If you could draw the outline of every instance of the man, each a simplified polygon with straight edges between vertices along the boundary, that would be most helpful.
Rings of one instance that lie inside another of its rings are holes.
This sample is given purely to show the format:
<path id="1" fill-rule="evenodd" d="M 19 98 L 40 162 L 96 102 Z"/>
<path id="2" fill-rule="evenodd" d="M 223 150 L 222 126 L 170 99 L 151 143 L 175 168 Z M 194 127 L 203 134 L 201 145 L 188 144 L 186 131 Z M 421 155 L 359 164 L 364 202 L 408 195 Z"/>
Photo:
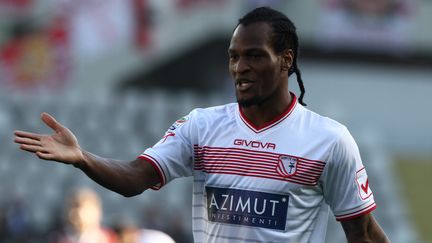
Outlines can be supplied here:
<path id="1" fill-rule="evenodd" d="M 119 242 L 114 231 L 102 225 L 102 204 L 97 193 L 90 189 L 82 188 L 72 194 L 69 200 L 67 210 L 67 223 L 65 228 L 58 232 L 55 232 L 52 236 L 53 242 L 60 243 L 82 243 L 87 242 L 110 243 L 115 243 Z"/>
<path id="2" fill-rule="evenodd" d="M 21 144 L 21 149 L 32 152 L 42 159 L 59 161 L 79 168 L 98 183 L 125 196 L 134 196 L 149 188 L 158 189 L 177 177 L 194 176 L 193 211 L 193 230 L 195 242 L 323 242 L 325 237 L 329 205 L 337 219 L 340 220 L 349 242 L 388 242 L 386 235 L 379 226 L 370 212 L 376 207 L 358 149 L 352 137 L 344 126 L 328 118 L 322 117 L 301 106 L 304 90 L 297 62 L 298 41 L 294 25 L 285 15 L 269 8 L 257 8 L 241 18 L 233 33 L 229 49 L 229 69 L 234 81 L 237 103 L 203 109 L 195 109 L 188 115 L 176 121 L 161 140 L 132 162 L 123 162 L 102 158 L 81 149 L 73 133 L 44 112 L 41 119 L 56 132 L 52 136 L 16 131 L 16 142 Z M 299 99 L 288 91 L 288 76 L 296 72 L 302 93 Z"/>

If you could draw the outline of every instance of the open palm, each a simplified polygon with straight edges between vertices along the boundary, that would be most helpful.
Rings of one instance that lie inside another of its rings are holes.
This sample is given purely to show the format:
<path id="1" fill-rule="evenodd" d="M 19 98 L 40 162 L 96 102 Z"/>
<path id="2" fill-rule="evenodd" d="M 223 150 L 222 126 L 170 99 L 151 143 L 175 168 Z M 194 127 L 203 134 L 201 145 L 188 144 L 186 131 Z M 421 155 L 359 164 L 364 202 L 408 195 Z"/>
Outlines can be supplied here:
<path id="1" fill-rule="evenodd" d="M 77 140 L 74 134 L 70 130 L 59 123 L 50 115 L 46 113 L 41 113 L 41 120 L 55 132 L 50 135 L 33 133 L 22 131 L 15 131 L 15 142 L 19 144 L 21 149 L 34 153 L 41 159 L 52 160 L 68 164 L 75 164 L 83 160 L 83 156 Z"/>

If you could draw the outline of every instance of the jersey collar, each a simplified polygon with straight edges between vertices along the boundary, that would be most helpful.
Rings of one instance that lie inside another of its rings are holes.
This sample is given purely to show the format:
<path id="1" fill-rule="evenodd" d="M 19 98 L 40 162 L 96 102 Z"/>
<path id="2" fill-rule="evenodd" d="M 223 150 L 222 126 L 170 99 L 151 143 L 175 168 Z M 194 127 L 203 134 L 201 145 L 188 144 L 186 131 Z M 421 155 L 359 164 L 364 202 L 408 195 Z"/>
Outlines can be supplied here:
<path id="1" fill-rule="evenodd" d="M 286 110 L 281 114 L 270 121 L 261 126 L 257 126 L 252 123 L 243 113 L 239 105 L 238 108 L 239 113 L 241 119 L 247 127 L 256 133 L 260 133 L 265 131 L 277 125 L 283 121 L 287 118 L 288 118 L 295 108 L 298 102 L 297 103 L 297 98 L 294 93 L 290 92 L 293 99 L 290 105 L 287 110 Z"/>

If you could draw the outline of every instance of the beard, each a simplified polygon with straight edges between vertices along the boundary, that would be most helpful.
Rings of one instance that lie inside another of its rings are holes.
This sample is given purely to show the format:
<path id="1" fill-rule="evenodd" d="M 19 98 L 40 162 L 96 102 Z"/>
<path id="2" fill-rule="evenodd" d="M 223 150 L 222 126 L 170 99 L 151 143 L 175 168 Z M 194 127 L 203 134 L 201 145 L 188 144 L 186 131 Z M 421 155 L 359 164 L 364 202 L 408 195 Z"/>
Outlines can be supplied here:
<path id="1" fill-rule="evenodd" d="M 260 97 L 254 97 L 250 99 L 237 99 L 238 104 L 242 107 L 245 108 L 252 107 L 250 106 L 258 105 L 262 103 L 262 98 Z"/>
<path id="2" fill-rule="evenodd" d="M 259 106 L 269 99 L 270 99 L 272 95 L 269 95 L 265 97 L 261 96 L 257 96 L 247 99 L 239 99 L 237 96 L 237 103 L 238 103 L 240 107 L 244 108 L 248 108 L 252 106 Z"/>

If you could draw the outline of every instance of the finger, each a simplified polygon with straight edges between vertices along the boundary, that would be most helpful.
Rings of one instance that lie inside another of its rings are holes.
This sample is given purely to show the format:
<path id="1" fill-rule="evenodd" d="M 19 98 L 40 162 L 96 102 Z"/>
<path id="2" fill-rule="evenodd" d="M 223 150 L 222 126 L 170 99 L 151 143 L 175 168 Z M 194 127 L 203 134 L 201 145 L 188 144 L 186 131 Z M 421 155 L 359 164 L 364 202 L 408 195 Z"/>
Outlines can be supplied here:
<path id="1" fill-rule="evenodd" d="M 25 138 L 29 138 L 33 139 L 40 140 L 40 139 L 42 136 L 42 135 L 34 133 L 27 132 L 23 131 L 18 131 L 20 130 L 14 132 L 14 134 L 15 136 Z"/>
<path id="2" fill-rule="evenodd" d="M 40 146 L 32 145 L 21 144 L 20 147 L 21 149 L 26 151 L 35 153 L 38 152 L 47 152 L 46 149 Z"/>
<path id="3" fill-rule="evenodd" d="M 56 119 L 47 113 L 43 112 L 41 115 L 41 118 L 44 123 L 58 133 L 63 127 L 60 123 L 56 121 Z"/>
<path id="4" fill-rule="evenodd" d="M 54 155 L 50 154 L 51 153 L 36 152 L 36 154 L 40 159 L 49 160 L 54 160 Z"/>
<path id="5" fill-rule="evenodd" d="M 16 137 L 14 140 L 14 142 L 21 144 L 32 145 L 40 146 L 42 145 L 40 141 L 35 139 L 26 138 L 20 137 Z"/>

